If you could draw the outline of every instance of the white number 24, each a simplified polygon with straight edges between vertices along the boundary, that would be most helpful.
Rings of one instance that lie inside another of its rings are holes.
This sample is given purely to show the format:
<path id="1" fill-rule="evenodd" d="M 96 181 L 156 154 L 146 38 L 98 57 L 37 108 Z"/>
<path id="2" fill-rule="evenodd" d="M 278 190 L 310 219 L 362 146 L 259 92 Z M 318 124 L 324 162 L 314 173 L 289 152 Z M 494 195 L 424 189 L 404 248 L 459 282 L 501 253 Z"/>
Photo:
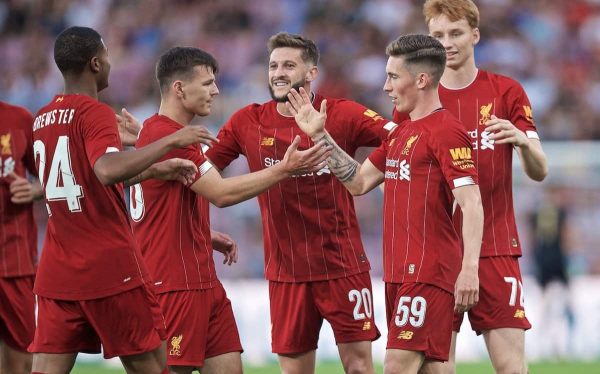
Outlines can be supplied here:
<path id="1" fill-rule="evenodd" d="M 36 159 L 39 157 L 39 171 L 40 180 L 45 191 L 46 199 L 49 201 L 66 200 L 70 212 L 81 212 L 81 207 L 80 200 L 84 195 L 83 189 L 76 181 L 72 170 L 71 161 L 69 150 L 69 140 L 68 136 L 59 136 L 54 154 L 51 160 L 47 160 L 46 147 L 44 143 L 40 140 L 36 140 L 33 146 Z M 50 163 L 50 168 L 47 181 L 43 181 L 45 166 Z M 61 181 L 62 185 L 58 185 Z"/>

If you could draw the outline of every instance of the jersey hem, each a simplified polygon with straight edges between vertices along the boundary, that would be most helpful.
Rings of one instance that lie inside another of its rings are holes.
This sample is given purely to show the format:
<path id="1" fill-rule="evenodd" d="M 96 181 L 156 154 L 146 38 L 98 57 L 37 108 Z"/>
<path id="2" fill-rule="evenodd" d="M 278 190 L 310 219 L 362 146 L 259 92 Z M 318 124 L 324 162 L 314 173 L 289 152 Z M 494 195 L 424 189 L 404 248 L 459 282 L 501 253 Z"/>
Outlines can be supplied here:
<path id="1" fill-rule="evenodd" d="M 265 275 L 265 279 L 276 282 L 287 283 L 300 283 L 321 281 L 325 281 L 343 278 L 347 278 L 355 275 L 370 272 L 371 269 L 370 266 L 368 268 L 362 269 L 361 268 L 343 272 L 338 272 L 331 274 L 320 274 L 317 276 L 313 275 L 309 276 L 293 277 L 289 277 L 273 276 Z"/>

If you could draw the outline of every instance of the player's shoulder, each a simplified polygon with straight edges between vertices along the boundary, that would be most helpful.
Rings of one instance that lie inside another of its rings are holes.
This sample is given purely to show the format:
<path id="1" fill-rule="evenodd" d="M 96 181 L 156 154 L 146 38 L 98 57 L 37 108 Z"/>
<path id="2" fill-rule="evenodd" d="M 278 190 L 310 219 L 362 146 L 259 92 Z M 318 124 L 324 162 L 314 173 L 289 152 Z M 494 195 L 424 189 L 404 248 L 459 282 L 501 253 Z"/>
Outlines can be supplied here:
<path id="1" fill-rule="evenodd" d="M 447 135 L 453 133 L 466 133 L 466 129 L 457 117 L 448 110 L 444 109 L 441 109 L 429 116 L 427 130 L 432 133 L 434 137 L 438 137 Z"/>
<path id="2" fill-rule="evenodd" d="M 0 113 L 2 113 L 2 117 L 5 118 L 8 116 L 11 116 L 11 118 L 16 118 L 20 122 L 26 123 L 27 125 L 31 125 L 32 116 L 31 112 L 24 107 L 0 101 Z"/>
<path id="3" fill-rule="evenodd" d="M 232 115 L 230 120 L 231 122 L 242 121 L 254 120 L 262 116 L 269 111 L 269 106 L 271 105 L 272 101 L 260 104 L 258 103 L 253 103 L 245 106 L 239 109 Z"/>
<path id="4" fill-rule="evenodd" d="M 173 120 L 168 117 L 158 114 L 154 114 L 154 115 L 146 119 L 143 123 L 142 129 L 140 133 L 140 138 L 152 138 L 161 137 L 168 134 L 173 133 L 177 131 L 183 127 L 182 125 Z"/>
<path id="5" fill-rule="evenodd" d="M 511 77 L 504 75 L 488 71 L 482 71 L 482 77 L 486 80 L 501 94 L 514 90 L 523 90 L 522 85 L 515 79 Z"/>

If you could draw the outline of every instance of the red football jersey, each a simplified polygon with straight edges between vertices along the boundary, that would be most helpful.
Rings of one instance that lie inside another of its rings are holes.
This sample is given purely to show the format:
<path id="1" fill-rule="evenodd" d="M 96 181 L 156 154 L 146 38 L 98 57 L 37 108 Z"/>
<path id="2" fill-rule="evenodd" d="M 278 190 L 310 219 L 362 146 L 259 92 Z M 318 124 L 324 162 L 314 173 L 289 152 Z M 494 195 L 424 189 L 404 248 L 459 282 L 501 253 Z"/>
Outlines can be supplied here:
<path id="1" fill-rule="evenodd" d="M 273 281 L 294 282 L 316 281 L 344 277 L 370 270 L 370 266 L 362 245 L 352 196 L 326 166 L 317 172 L 287 179 L 272 187 L 258 197 L 263 223 L 265 274 L 266 278 Z M 236 112 L 217 135 L 220 141 L 207 152 L 207 156 L 218 168 L 223 169 L 241 154 L 246 156 L 250 170 L 254 172 L 271 166 L 282 160 L 286 150 L 296 135 L 301 135 L 300 149 L 306 149 L 314 143 L 300 130 L 293 117 L 284 116 L 278 113 L 274 100 L 261 105 L 257 104 L 250 105 Z M 353 155 L 359 146 L 378 146 L 395 124 L 384 119 L 376 113 L 357 103 L 348 100 L 327 98 L 327 130 L 335 140 L 348 154 Z M 324 97 L 316 94 L 312 104 L 319 109 Z"/>
<path id="2" fill-rule="evenodd" d="M 486 131 L 484 123 L 493 115 L 501 119 L 507 119 L 530 138 L 539 139 L 533 119 L 531 105 L 526 94 L 520 84 L 511 78 L 485 71 L 480 69 L 474 82 L 462 89 L 449 89 L 440 85 L 439 94 L 443 106 L 456 116 L 467 129 L 473 145 L 473 159 L 476 165 L 480 182 L 480 188 L 485 219 L 481 257 L 500 256 L 521 256 L 522 252 L 515 221 L 512 192 L 512 168 L 513 146 L 508 144 L 499 145 L 489 138 L 490 133 Z M 462 221 L 462 215 L 459 208 L 454 217 L 459 234 Z M 398 120 L 403 117 L 395 114 L 394 118 Z"/>
<path id="3" fill-rule="evenodd" d="M 477 183 L 477 174 L 473 163 L 471 142 L 462 124 L 446 110 L 439 110 L 419 120 L 406 122 L 393 133 L 390 138 L 369 156 L 370 161 L 385 175 L 384 200 L 384 281 L 392 283 L 418 282 L 431 284 L 453 293 L 456 279 L 461 268 L 461 251 L 459 238 L 453 226 L 452 218 L 454 197 L 451 190 L 459 187 Z"/>
<path id="4" fill-rule="evenodd" d="M 131 187 L 130 202 L 130 211 L 134 224 L 134 234 L 141 248 L 143 256 L 155 285 L 155 292 L 159 293 L 177 290 L 205 289 L 214 287 L 218 282 L 213 261 L 209 215 L 209 202 L 204 198 L 179 182 L 151 179 Z M 175 132 L 184 126 L 167 117 L 156 114 L 145 121 L 136 146 L 141 147 L 158 140 Z M 198 166 L 197 178 L 206 173 L 212 166 L 205 157 L 198 143 L 181 149 L 173 150 L 163 157 L 160 161 L 172 158 L 189 159 Z"/>
<path id="5" fill-rule="evenodd" d="M 12 172 L 26 178 L 26 170 L 33 175 L 37 175 L 33 158 L 32 133 L 33 117 L 26 109 L 0 102 L 0 277 L 14 277 L 34 274 L 37 266 L 37 230 L 34 219 L 32 204 L 12 204 L 9 187 L 12 180 L 8 175 Z"/>
<path id="6" fill-rule="evenodd" d="M 98 158 L 108 152 L 119 151 L 121 147 L 115 115 L 111 108 L 86 95 L 58 95 L 37 113 L 33 126 L 34 154 L 40 179 L 43 183 L 49 217 L 46 236 L 33 292 L 44 297 L 63 300 L 83 300 L 100 298 L 120 293 L 139 286 L 149 279 L 132 232 L 125 205 L 122 184 L 103 186 L 93 171 L 93 167 Z"/>

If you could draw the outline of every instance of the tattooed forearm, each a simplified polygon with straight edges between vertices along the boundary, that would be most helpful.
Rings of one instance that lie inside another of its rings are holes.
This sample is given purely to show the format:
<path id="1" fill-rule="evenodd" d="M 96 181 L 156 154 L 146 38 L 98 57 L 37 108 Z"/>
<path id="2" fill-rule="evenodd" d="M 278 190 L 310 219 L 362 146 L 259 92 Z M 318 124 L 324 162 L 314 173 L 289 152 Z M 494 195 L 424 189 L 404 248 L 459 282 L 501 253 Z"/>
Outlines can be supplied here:
<path id="1" fill-rule="evenodd" d="M 332 152 L 328 159 L 327 158 L 328 165 L 334 175 L 343 183 L 352 181 L 361 165 L 341 149 L 335 142 L 327 132 L 326 134 L 314 142 L 323 142 L 326 146 L 328 145 L 332 147 Z"/>

